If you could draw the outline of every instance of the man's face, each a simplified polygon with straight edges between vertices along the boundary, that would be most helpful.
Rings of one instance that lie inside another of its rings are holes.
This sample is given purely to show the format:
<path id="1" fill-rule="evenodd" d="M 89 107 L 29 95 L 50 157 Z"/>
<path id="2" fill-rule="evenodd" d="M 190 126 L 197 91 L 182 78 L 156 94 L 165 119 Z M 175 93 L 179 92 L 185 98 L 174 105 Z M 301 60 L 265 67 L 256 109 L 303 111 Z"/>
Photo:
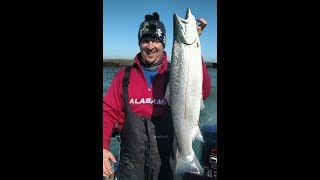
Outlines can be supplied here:
<path id="1" fill-rule="evenodd" d="M 149 64 L 154 64 L 158 62 L 163 58 L 164 48 L 160 40 L 156 38 L 149 37 L 145 37 L 143 38 L 142 38 L 139 45 L 140 47 L 141 57 L 142 55 L 143 60 Z"/>

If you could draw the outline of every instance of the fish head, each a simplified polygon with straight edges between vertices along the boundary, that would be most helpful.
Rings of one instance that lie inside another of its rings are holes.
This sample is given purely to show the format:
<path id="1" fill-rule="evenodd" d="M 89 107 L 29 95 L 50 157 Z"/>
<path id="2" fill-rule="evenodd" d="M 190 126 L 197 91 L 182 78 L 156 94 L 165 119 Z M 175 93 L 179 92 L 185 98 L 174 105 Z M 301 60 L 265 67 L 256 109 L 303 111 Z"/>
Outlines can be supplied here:
<path id="1" fill-rule="evenodd" d="M 188 7 L 185 18 L 186 19 L 184 19 L 180 17 L 175 13 L 174 14 L 174 40 L 180 43 L 182 43 L 190 45 L 194 43 L 199 36 L 198 36 L 196 19 L 195 18 L 192 14 L 190 9 Z"/>

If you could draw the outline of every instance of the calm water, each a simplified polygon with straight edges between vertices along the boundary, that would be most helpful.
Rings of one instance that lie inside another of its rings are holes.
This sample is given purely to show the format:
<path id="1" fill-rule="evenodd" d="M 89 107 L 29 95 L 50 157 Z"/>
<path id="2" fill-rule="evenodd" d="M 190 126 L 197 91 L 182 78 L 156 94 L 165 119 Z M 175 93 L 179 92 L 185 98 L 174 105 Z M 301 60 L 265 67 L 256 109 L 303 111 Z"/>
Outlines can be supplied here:
<path id="1" fill-rule="evenodd" d="M 199 124 L 200 128 L 201 129 L 203 125 L 210 124 L 216 125 L 217 119 L 217 70 L 215 69 L 210 69 L 212 68 L 208 69 L 208 70 L 211 77 L 211 93 L 209 97 L 204 101 L 205 107 L 205 109 L 201 111 L 200 116 Z M 103 94 L 104 96 L 106 92 L 109 87 L 114 75 L 120 68 L 110 67 L 104 67 L 103 72 Z M 117 156 L 118 154 L 118 148 L 119 144 L 116 138 L 112 138 L 111 141 L 110 149 L 113 154 Z M 193 144 L 193 148 L 199 160 L 201 159 L 201 143 L 197 141 L 196 140 Z"/>

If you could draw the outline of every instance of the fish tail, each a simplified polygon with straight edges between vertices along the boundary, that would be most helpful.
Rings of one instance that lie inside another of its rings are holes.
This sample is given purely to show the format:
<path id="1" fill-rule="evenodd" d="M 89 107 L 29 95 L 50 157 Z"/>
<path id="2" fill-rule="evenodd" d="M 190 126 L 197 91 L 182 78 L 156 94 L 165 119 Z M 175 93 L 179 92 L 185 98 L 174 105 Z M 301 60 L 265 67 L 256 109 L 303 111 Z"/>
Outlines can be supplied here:
<path id="1" fill-rule="evenodd" d="M 188 172 L 197 173 L 199 174 L 203 172 L 203 169 L 200 164 L 198 160 L 193 151 L 191 155 L 182 157 L 178 155 L 176 160 L 175 171 L 175 175 L 177 178 L 175 179 L 182 179 L 183 175 Z"/>

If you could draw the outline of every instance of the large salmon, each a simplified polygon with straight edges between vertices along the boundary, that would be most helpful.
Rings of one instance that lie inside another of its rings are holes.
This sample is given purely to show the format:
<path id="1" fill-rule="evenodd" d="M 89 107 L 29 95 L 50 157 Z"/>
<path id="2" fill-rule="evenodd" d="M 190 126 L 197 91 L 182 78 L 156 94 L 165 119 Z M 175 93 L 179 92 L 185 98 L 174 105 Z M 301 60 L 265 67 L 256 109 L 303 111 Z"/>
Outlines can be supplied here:
<path id="1" fill-rule="evenodd" d="M 198 125 L 200 112 L 200 109 L 204 107 L 202 93 L 202 81 L 203 81 L 201 49 L 199 37 L 197 31 L 197 26 L 195 18 L 191 13 L 190 9 L 188 7 L 185 19 L 184 19 L 174 14 L 174 33 L 172 55 L 170 71 L 170 79 L 166 94 L 166 98 L 171 108 L 177 148 L 177 151 L 175 155 L 174 167 L 173 171 L 178 178 L 186 172 L 194 172 L 199 173 L 203 171 L 203 170 L 192 148 L 192 143 L 195 138 L 203 142 L 203 139 Z"/>

